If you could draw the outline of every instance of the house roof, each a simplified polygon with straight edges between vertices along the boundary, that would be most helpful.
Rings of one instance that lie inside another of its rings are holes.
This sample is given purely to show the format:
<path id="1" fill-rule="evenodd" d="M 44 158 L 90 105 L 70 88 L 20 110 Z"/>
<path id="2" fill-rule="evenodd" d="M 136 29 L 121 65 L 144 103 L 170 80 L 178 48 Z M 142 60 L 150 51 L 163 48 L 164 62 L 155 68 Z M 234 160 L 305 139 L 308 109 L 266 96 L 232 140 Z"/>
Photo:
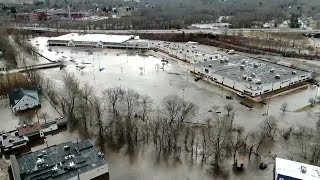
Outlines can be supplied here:
<path id="1" fill-rule="evenodd" d="M 37 90 L 31 89 L 26 89 L 18 88 L 20 89 L 16 89 L 12 91 L 9 95 L 10 104 L 12 107 L 16 105 L 24 96 L 27 96 L 38 101 L 39 101 L 38 93 Z"/>
<path id="2" fill-rule="evenodd" d="M 39 123 L 37 122 L 35 122 L 31 124 L 27 124 L 16 128 L 18 132 L 19 136 L 29 135 L 33 135 L 35 133 L 39 132 L 41 129 L 41 127 Z"/>

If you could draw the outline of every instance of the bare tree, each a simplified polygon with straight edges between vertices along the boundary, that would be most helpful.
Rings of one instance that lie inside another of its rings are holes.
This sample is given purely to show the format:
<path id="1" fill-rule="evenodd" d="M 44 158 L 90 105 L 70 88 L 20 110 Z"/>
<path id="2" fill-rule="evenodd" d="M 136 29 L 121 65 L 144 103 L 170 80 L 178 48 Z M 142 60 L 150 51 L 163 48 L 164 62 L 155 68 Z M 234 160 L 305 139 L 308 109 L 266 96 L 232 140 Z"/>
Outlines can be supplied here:
<path id="1" fill-rule="evenodd" d="M 228 117 L 227 116 L 223 116 L 221 117 L 217 116 L 216 118 L 208 122 L 207 127 L 208 125 L 208 137 L 210 149 L 209 148 L 209 153 L 212 155 L 213 159 L 214 170 L 217 171 L 220 169 L 220 163 L 227 155 L 227 153 L 229 145 L 229 140 L 231 135 L 230 126 L 230 121 Z"/>
<path id="2" fill-rule="evenodd" d="M 134 109 L 134 108 L 138 103 L 140 96 L 136 91 L 132 89 L 129 89 L 125 92 L 124 97 L 127 108 L 127 117 L 130 118 Z"/>
<path id="3" fill-rule="evenodd" d="M 308 100 L 311 106 L 312 108 L 316 102 L 317 101 L 313 98 L 311 98 Z"/>
<path id="4" fill-rule="evenodd" d="M 288 103 L 284 102 L 286 103 L 281 104 L 280 110 L 283 110 L 281 111 L 286 112 L 288 107 Z"/>
<path id="5" fill-rule="evenodd" d="M 46 112 L 42 113 L 39 115 L 39 118 L 44 120 L 46 124 L 47 122 L 47 121 L 50 117 L 48 113 Z"/>
<path id="6" fill-rule="evenodd" d="M 149 118 L 149 114 L 152 110 L 153 101 L 152 100 L 150 97 L 151 96 L 145 95 L 141 97 L 141 102 L 142 100 L 141 105 L 142 108 L 141 113 L 141 120 L 145 122 L 147 122 L 145 121 Z"/>
<path id="7" fill-rule="evenodd" d="M 120 113 L 118 111 L 118 105 L 120 101 L 123 96 L 123 90 L 119 87 L 115 88 L 109 88 L 103 92 L 112 108 L 112 112 L 115 114 L 116 114 Z"/>
<path id="8" fill-rule="evenodd" d="M 234 106 L 231 104 L 226 104 L 224 107 L 224 108 L 227 112 L 227 115 L 230 116 L 230 112 L 234 110 Z"/>
<path id="9" fill-rule="evenodd" d="M 74 75 L 71 75 L 69 74 L 64 77 L 64 82 L 66 89 L 66 94 L 62 95 L 61 98 L 61 106 L 64 113 L 65 114 L 66 114 L 68 118 L 71 123 L 76 123 L 75 112 L 76 106 L 77 108 L 77 103 L 76 103 L 79 99 L 79 82 L 75 79 Z"/>
<path id="10" fill-rule="evenodd" d="M 232 153 L 234 165 L 238 164 L 237 163 L 237 156 L 242 148 L 244 148 L 245 141 L 243 135 L 244 130 L 243 127 L 239 127 L 235 129 L 229 137 L 230 143 L 232 147 Z"/>
<path id="11" fill-rule="evenodd" d="M 198 106 L 191 102 L 183 102 L 182 109 L 180 114 L 179 119 L 180 122 L 184 122 L 185 120 L 193 118 L 198 112 Z"/>
<path id="12" fill-rule="evenodd" d="M 169 121 L 170 125 L 171 124 L 175 121 L 176 121 L 179 116 L 179 114 L 183 108 L 182 103 L 183 105 L 183 100 L 179 97 L 176 95 L 171 95 L 164 97 L 162 103 L 163 108 L 164 112 L 164 114 L 168 117 Z"/>

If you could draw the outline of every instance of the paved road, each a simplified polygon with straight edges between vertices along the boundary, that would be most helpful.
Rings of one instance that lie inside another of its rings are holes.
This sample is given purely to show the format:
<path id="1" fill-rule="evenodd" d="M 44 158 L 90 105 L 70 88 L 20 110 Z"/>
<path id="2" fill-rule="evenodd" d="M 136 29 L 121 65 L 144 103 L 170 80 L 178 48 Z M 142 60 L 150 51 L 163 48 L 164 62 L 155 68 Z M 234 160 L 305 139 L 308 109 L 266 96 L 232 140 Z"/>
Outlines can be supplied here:
<path id="1" fill-rule="evenodd" d="M 147 33 L 183 33 L 181 32 L 188 33 L 206 33 L 217 34 L 230 33 L 234 32 L 236 33 L 241 31 L 242 32 L 291 32 L 295 32 L 311 34 L 320 33 L 320 30 L 315 30 L 295 29 L 182 29 L 180 30 L 86 30 L 86 33 L 109 33 L 126 34 Z M 11 28 L 23 29 L 26 30 L 44 31 L 57 32 L 55 31 L 62 32 L 71 32 L 69 33 L 83 32 L 83 30 L 78 30 L 58 29 L 54 28 L 34 27 L 25 27 L 11 26 Z"/>

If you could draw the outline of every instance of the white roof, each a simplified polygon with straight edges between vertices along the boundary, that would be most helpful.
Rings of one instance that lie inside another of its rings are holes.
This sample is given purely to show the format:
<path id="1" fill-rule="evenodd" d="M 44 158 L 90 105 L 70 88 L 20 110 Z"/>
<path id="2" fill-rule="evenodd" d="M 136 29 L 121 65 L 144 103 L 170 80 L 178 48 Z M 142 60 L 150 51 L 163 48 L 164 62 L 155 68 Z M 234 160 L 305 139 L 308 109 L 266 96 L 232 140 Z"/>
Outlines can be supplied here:
<path id="1" fill-rule="evenodd" d="M 116 43 L 121 43 L 133 38 L 135 38 L 135 36 L 131 35 L 116 35 L 98 34 L 84 34 L 72 33 L 52 38 L 48 39 L 50 40 L 69 41 L 71 40 L 75 42 L 80 41 L 94 42 L 98 42 L 103 41 L 101 42 Z"/>
<path id="2" fill-rule="evenodd" d="M 305 180 L 320 180 L 320 167 L 315 166 L 307 164 L 289 160 L 284 159 L 280 158 L 276 158 L 276 173 L 279 174 L 290 177 Z M 306 168 L 306 172 L 304 174 L 301 170 L 302 166 Z"/>

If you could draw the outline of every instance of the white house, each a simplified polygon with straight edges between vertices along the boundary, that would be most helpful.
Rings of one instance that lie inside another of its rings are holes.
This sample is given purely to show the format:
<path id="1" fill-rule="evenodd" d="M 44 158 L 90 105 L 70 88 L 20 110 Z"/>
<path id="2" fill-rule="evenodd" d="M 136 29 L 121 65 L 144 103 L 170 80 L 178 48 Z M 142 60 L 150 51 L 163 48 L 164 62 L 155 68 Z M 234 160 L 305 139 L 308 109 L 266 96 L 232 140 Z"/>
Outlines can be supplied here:
<path id="1" fill-rule="evenodd" d="M 14 113 L 25 110 L 30 109 L 41 106 L 37 90 L 28 90 L 20 88 L 18 89 L 16 89 L 9 94 L 10 106 L 12 109 L 12 110 Z"/>

